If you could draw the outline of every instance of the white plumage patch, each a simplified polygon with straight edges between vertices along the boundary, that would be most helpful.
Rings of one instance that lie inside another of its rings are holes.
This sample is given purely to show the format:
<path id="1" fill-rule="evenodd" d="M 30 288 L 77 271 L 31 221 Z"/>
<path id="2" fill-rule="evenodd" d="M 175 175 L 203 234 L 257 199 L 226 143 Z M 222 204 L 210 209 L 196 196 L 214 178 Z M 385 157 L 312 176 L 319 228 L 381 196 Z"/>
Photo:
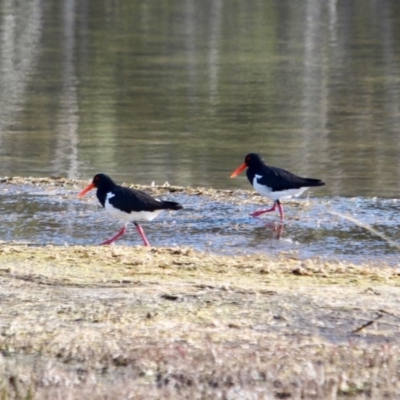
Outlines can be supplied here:
<path id="1" fill-rule="evenodd" d="M 117 219 L 126 223 L 136 221 L 150 221 L 157 217 L 163 210 L 156 210 L 152 212 L 148 211 L 133 212 L 129 213 L 122 211 L 110 204 L 109 200 L 116 195 L 110 192 L 106 196 L 105 206 L 105 210 L 113 217 Z"/>
<path id="2" fill-rule="evenodd" d="M 258 183 L 258 179 L 263 177 L 259 175 L 255 175 L 253 182 L 253 186 L 256 191 L 261 195 L 269 198 L 274 201 L 279 200 L 289 199 L 292 197 L 296 197 L 300 195 L 309 188 L 308 187 L 304 187 L 297 189 L 289 189 L 281 191 L 272 191 L 272 188 Z"/>

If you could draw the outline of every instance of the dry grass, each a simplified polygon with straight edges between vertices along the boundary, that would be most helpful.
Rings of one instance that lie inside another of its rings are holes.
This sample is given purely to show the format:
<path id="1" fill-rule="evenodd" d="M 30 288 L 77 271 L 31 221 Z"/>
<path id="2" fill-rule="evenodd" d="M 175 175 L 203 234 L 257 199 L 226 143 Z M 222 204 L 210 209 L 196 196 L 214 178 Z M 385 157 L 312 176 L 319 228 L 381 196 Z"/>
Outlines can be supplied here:
<path id="1" fill-rule="evenodd" d="M 0 312 L 0 399 L 49 399 L 335 399 L 400 398 L 398 289 L 400 282 L 399 270 L 379 265 L 360 266 L 318 259 L 303 261 L 288 256 L 275 259 L 257 255 L 228 257 L 199 253 L 189 248 L 97 247 L 33 247 L 2 244 L 0 248 L 1 307 Z"/>

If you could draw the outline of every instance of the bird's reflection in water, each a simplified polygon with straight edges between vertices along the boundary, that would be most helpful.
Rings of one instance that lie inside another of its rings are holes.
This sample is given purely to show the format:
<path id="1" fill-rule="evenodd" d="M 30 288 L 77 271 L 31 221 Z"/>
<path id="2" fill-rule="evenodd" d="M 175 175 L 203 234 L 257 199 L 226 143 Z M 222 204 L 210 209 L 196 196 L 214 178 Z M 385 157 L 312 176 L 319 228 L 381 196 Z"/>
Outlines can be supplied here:
<path id="1" fill-rule="evenodd" d="M 273 241 L 282 239 L 282 236 L 284 232 L 284 223 L 278 222 L 277 221 L 271 222 L 268 221 L 261 226 L 255 227 L 252 231 L 252 237 L 248 239 L 250 239 L 250 246 L 258 247 L 261 245 L 265 244 L 266 241 Z"/>
<path id="2" fill-rule="evenodd" d="M 277 239 L 277 240 L 281 239 L 282 235 L 284 231 L 284 223 L 282 222 L 266 222 L 268 223 L 264 226 L 268 229 L 272 229 L 271 230 L 273 234 L 273 239 Z"/>

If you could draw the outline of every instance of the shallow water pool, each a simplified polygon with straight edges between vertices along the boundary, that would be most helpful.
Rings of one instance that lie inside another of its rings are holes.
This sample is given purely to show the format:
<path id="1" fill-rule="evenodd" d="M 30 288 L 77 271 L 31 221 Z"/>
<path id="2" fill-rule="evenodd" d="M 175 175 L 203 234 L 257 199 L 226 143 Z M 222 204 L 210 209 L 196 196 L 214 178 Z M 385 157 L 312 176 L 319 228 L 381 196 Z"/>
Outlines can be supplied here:
<path id="1" fill-rule="evenodd" d="M 191 195 L 179 193 L 169 193 L 165 198 L 180 202 L 185 206 L 183 211 L 162 213 L 156 220 L 142 225 L 152 246 L 191 246 L 199 250 L 232 255 L 250 253 L 277 254 L 284 252 L 303 258 L 319 256 L 357 262 L 366 260 L 397 265 L 399 249 L 389 241 L 377 236 L 369 230 L 345 218 L 349 216 L 362 224 L 366 224 L 394 242 L 400 243 L 400 217 L 398 211 L 400 205 L 397 199 L 327 197 L 319 198 L 305 197 L 284 203 L 286 218 L 284 225 L 280 224 L 278 212 L 267 214 L 257 218 L 251 218 L 248 214 L 264 206 L 259 204 L 259 198 L 242 191 L 239 196 L 234 192 L 231 197 L 215 198 L 205 195 Z M 11 185 L 3 182 L 0 186 L 0 202 L 2 217 L 0 229 L 0 241 L 28 243 L 35 245 L 94 245 L 112 236 L 121 228 L 120 222 L 111 218 L 100 206 L 94 192 L 81 199 L 77 197 L 78 191 L 59 187 L 50 188 L 45 185 Z M 125 235 L 116 242 L 122 245 L 142 245 L 141 240 L 133 224 Z M 266 200 L 265 207 L 270 205 Z"/>

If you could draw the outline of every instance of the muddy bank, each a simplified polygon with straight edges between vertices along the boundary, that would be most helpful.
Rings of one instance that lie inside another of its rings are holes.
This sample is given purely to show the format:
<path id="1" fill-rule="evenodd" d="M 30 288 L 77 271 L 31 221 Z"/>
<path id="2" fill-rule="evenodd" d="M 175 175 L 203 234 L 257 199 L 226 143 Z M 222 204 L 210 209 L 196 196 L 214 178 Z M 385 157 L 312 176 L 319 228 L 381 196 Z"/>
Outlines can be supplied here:
<path id="1" fill-rule="evenodd" d="M 31 398 L 89 398 L 93 399 L 120 398 L 234 398 L 315 398 L 321 399 L 399 396 L 399 329 L 398 296 L 400 277 L 398 269 L 377 264 L 354 265 L 321 259 L 300 260 L 290 256 L 272 257 L 256 255 L 240 256 L 220 256 L 196 251 L 191 248 L 151 248 L 119 246 L 109 247 L 8 245 L 3 243 L 0 247 L 0 278 L 1 282 L 0 339 L 3 393 L 16 398 L 32 394 Z"/>
<path id="2" fill-rule="evenodd" d="M 265 198 L 264 200 L 255 192 L 251 190 L 226 190 L 202 187 L 189 187 L 175 186 L 171 185 L 167 182 L 162 185 L 140 185 L 124 182 L 118 182 L 118 184 L 136 189 L 145 191 L 153 196 L 158 196 L 170 193 L 181 193 L 194 196 L 208 196 L 211 198 L 238 204 L 254 203 L 254 201 L 261 204 L 265 203 Z M 8 184 L 15 187 L 26 185 L 38 186 L 50 192 L 56 187 L 62 187 L 72 191 L 83 189 L 91 180 L 83 180 L 69 179 L 61 177 L 45 177 L 41 178 L 27 177 L 0 177 L 0 183 Z M 86 201 L 83 197 L 80 201 Z"/>
<path id="3" fill-rule="evenodd" d="M 200 215 L 208 205 L 214 219 L 208 230 L 216 238 L 222 225 L 224 233 L 232 228 L 233 236 L 260 242 L 263 253 L 218 255 L 214 252 L 197 250 L 192 246 L 156 246 L 150 249 L 134 245 L 118 245 L 108 247 L 69 245 L 44 245 L 36 240 L 41 234 L 45 243 L 53 235 L 62 237 L 61 243 L 72 241 L 73 226 L 77 223 L 79 235 L 90 229 L 85 243 L 96 242 L 98 233 L 110 224 L 94 197 L 77 200 L 75 195 L 89 182 L 56 178 L 1 178 L 4 206 L 13 211 L 6 229 L 12 239 L 16 232 L 27 232 L 23 240 L 0 240 L 0 392 L 4 398 L 61 399 L 130 399 L 216 399 L 275 399 L 398 398 L 400 394 L 400 364 L 398 295 L 400 282 L 400 271 L 396 265 L 378 257 L 362 263 L 340 262 L 328 256 L 320 246 L 318 256 L 303 258 L 293 250 L 271 255 L 265 248 L 265 226 L 253 228 L 250 221 L 224 217 L 232 214 L 232 205 L 237 205 L 235 212 L 242 216 L 250 207 L 265 202 L 253 192 L 165 186 L 133 186 L 156 196 L 185 196 L 191 215 Z M 311 242 L 323 236 L 321 226 L 315 229 L 315 215 L 308 216 L 313 203 L 307 200 L 290 204 L 289 227 L 297 218 L 294 210 L 299 209 L 302 224 L 310 224 Z M 198 228 L 204 221 L 185 219 L 174 231 L 174 235 L 200 240 L 209 233 Z M 325 209 L 321 209 L 317 221 L 327 220 Z M 30 218 L 34 222 L 17 224 Z M 252 242 L 237 242 L 245 247 Z M 172 236 L 167 225 L 168 241 Z M 203 198 L 213 199 L 209 205 Z M 357 236 L 359 247 L 363 237 Z"/>

